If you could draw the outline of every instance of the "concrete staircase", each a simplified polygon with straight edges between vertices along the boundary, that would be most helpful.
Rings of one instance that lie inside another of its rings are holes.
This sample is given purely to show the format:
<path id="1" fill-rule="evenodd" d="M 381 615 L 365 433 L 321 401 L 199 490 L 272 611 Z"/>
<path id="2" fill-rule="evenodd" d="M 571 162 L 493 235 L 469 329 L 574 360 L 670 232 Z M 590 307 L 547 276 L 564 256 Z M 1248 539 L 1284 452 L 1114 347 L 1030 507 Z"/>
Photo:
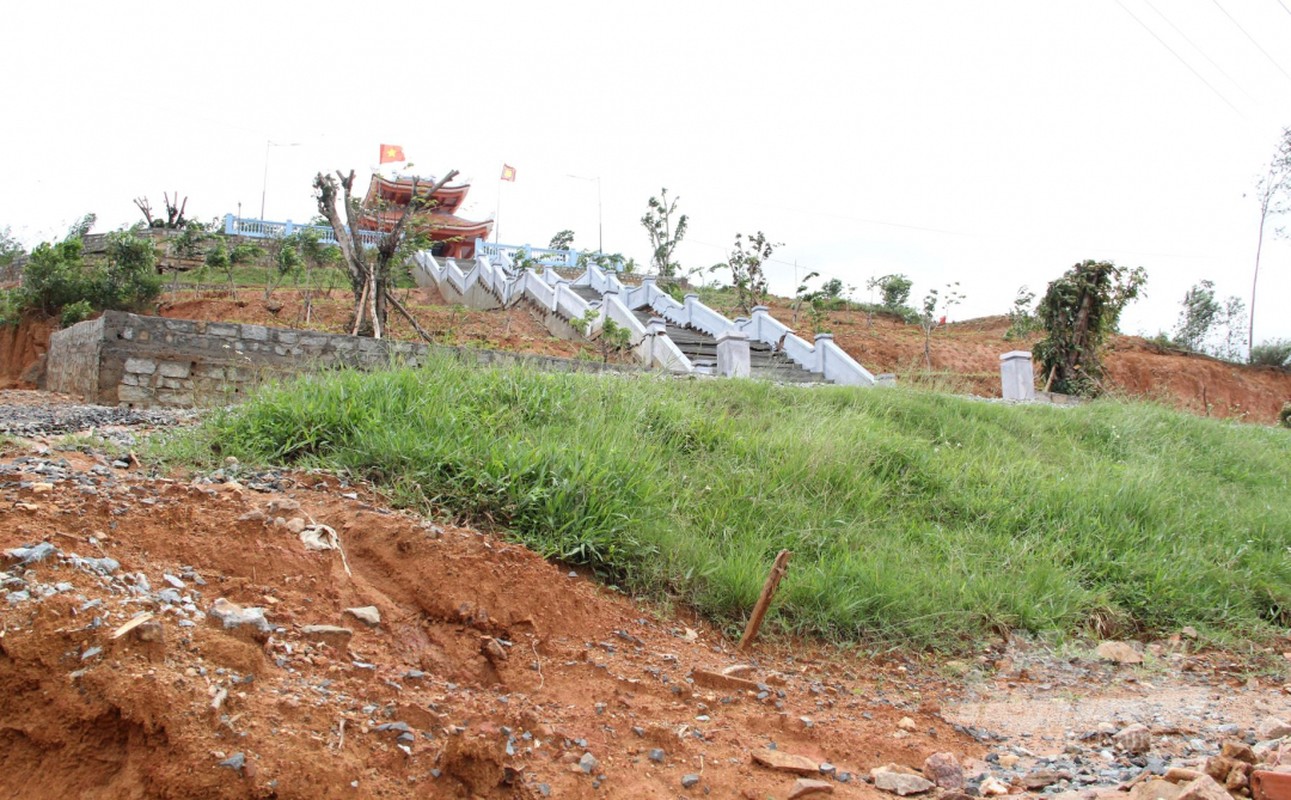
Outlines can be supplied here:
<path id="1" fill-rule="evenodd" d="M 750 356 L 750 378 L 789 383 L 826 383 L 823 375 L 811 372 L 792 361 L 782 352 L 774 352 L 769 344 L 752 340 L 749 344 Z M 681 326 L 665 321 L 667 334 L 683 353 L 690 359 L 697 372 L 714 373 L 717 363 L 717 343 L 713 336 L 690 327 Z M 646 309 L 638 309 L 633 312 L 644 324 L 657 315 Z"/>

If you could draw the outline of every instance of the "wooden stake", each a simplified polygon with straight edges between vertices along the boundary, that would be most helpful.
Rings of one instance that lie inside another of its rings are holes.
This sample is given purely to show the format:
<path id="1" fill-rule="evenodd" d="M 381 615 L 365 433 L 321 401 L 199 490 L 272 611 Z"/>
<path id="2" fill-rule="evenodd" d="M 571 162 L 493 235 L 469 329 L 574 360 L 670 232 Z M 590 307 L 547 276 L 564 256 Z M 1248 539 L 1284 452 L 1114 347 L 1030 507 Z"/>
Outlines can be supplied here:
<path id="1" fill-rule="evenodd" d="M 791 555 L 790 550 L 781 550 L 777 556 L 765 582 L 737 650 L 744 651 L 755 640 L 767 612 L 780 582 L 787 570 L 787 565 Z"/>
<path id="2" fill-rule="evenodd" d="M 356 336 L 360 328 L 366 311 L 367 301 L 370 286 L 370 282 L 365 281 L 360 298 L 355 308 L 355 318 L 353 327 L 350 336 Z"/>

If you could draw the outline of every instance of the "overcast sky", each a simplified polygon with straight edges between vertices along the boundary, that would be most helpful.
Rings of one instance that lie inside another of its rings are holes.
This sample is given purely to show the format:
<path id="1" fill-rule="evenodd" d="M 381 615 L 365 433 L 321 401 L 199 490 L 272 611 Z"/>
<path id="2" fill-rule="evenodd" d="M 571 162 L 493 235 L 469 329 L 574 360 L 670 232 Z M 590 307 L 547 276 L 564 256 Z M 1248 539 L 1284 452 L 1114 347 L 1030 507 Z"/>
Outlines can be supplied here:
<path id="1" fill-rule="evenodd" d="M 192 217 L 259 216 L 263 193 L 267 218 L 307 220 L 315 213 L 310 182 L 316 171 L 354 168 L 364 184 L 383 143 L 402 145 L 418 174 L 441 174 L 454 167 L 475 183 L 463 216 L 498 216 L 501 241 L 542 245 L 560 228 L 575 229 L 577 247 L 597 245 L 599 176 L 605 248 L 646 261 L 650 247 L 639 221 L 650 195 L 667 186 L 692 224 L 678 257 L 689 268 L 722 261 L 736 232 L 764 231 L 781 246 L 771 270 L 775 288 L 791 292 L 796 266 L 861 287 L 870 276 L 903 271 L 915 281 L 914 296 L 956 279 L 967 298 L 952 319 L 1005 312 L 1021 284 L 1038 291 L 1076 261 L 1094 257 L 1149 270 L 1148 297 L 1128 310 L 1123 329 L 1151 334 L 1172 327 L 1187 287 L 1212 278 L 1221 294 L 1249 297 L 1259 212 L 1252 191 L 1291 115 L 1291 0 L 1099 0 L 771 2 L 255 3 L 93 2 L 12 3 L 0 56 L 6 87 L 0 138 L 0 221 L 27 243 L 60 236 L 72 219 L 93 210 L 103 231 L 139 220 L 131 198 L 179 191 Z M 1291 337 L 1291 240 L 1265 243 L 1255 338 Z M 516 183 L 498 183 L 504 162 L 517 168 Z"/>

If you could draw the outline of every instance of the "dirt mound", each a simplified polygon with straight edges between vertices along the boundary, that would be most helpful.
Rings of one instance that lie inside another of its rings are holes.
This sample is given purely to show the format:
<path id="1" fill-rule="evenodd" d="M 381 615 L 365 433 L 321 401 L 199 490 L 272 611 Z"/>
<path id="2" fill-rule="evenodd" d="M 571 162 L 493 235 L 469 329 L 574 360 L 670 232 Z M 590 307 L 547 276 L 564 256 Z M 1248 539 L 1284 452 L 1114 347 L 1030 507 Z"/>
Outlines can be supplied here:
<path id="1" fill-rule="evenodd" d="M 492 536 L 385 510 L 366 492 L 321 475 L 241 474 L 234 465 L 209 480 L 168 479 L 119 468 L 101 456 L 47 451 L 0 460 L 0 535 L 5 601 L 0 606 L 0 794 L 17 797 L 677 797 L 685 776 L 698 776 L 700 790 L 718 797 L 786 795 L 795 776 L 752 764 L 751 752 L 769 747 L 834 765 L 835 796 L 861 796 L 858 772 L 892 761 L 918 768 L 934 750 L 980 756 L 982 747 L 939 716 L 934 683 L 906 675 L 904 667 L 863 665 L 810 648 L 774 647 L 750 662 L 735 655 L 724 637 L 698 623 L 682 623 Z M 300 534 L 326 547 L 333 530 L 340 549 L 309 549 Z"/>

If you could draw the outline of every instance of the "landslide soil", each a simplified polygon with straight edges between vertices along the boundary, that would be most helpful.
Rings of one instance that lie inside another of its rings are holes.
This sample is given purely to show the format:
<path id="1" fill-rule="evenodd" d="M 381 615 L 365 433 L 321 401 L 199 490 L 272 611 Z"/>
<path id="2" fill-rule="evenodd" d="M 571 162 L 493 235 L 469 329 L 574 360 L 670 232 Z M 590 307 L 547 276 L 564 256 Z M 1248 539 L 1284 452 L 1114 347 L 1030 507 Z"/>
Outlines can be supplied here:
<path id="1" fill-rule="evenodd" d="M 0 462 L 0 549 L 50 542 L 60 553 L 24 567 L 2 559 L 34 597 L 0 603 L 0 790 L 6 797 L 543 797 L 676 797 L 685 773 L 702 776 L 696 791 L 721 796 L 784 796 L 794 777 L 752 765 L 749 753 L 771 744 L 854 772 L 893 760 L 916 767 L 934 750 L 979 755 L 982 747 L 941 718 L 930 687 L 906 679 L 900 669 L 853 660 L 842 653 L 780 644 L 740 657 L 720 632 L 633 600 L 491 535 L 388 511 L 371 494 L 324 475 L 249 476 L 217 483 L 109 466 L 112 457 L 10 445 Z M 182 596 L 204 611 L 219 598 L 265 610 L 273 634 L 252 636 L 166 602 L 167 575 L 180 579 Z M 338 533 L 342 551 L 311 551 L 280 521 L 286 516 L 327 524 Z M 705 687 L 692 679 L 692 670 L 718 670 L 740 664 L 767 691 Z M 345 626 L 354 632 L 347 644 L 317 642 L 302 627 L 315 624 Z M 118 627 L 145 610 L 161 623 L 144 640 L 135 632 L 113 638 Z M 121 566 L 108 577 L 79 566 L 72 556 L 115 559 Z M 369 627 L 343 609 L 375 605 L 381 622 Z M 862 796 L 873 789 L 837 783 L 836 797 Z M 894 736 L 904 715 L 917 721 L 917 733 Z M 240 770 L 219 763 L 239 752 L 246 761 Z M 589 751 L 599 764 L 588 773 L 577 762 Z M 647 757 L 654 747 L 664 751 L 662 764 Z"/>

